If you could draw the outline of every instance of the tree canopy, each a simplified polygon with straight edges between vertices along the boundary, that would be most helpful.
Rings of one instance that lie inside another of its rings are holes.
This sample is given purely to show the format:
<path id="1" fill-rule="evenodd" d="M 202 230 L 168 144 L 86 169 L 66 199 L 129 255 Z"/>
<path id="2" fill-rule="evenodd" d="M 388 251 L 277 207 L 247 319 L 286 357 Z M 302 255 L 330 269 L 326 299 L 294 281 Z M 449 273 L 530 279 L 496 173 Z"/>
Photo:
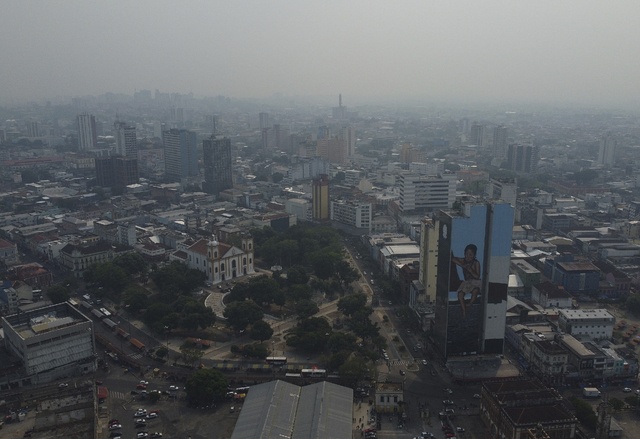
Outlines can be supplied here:
<path id="1" fill-rule="evenodd" d="M 189 377 L 186 383 L 186 392 L 190 404 L 198 406 L 209 405 L 224 398 L 228 387 L 228 382 L 225 376 L 220 372 L 215 369 L 203 369 L 198 370 Z"/>

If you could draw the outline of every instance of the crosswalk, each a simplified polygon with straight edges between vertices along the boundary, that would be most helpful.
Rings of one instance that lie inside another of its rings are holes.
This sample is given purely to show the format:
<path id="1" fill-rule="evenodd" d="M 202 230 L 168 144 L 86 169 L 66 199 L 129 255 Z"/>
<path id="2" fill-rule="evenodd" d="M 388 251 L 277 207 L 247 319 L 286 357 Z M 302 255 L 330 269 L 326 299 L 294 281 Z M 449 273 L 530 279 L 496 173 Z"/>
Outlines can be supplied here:
<path id="1" fill-rule="evenodd" d="M 390 360 L 389 363 L 389 365 L 394 366 L 407 366 L 415 363 L 411 360 Z"/>
<path id="2" fill-rule="evenodd" d="M 143 354 L 139 353 L 135 353 L 133 354 L 129 354 L 129 357 L 133 359 L 138 359 L 143 357 Z"/>
<path id="3" fill-rule="evenodd" d="M 130 395 L 123 393 L 125 392 L 115 391 L 110 391 L 110 395 L 112 399 L 127 400 L 128 400 Z"/>

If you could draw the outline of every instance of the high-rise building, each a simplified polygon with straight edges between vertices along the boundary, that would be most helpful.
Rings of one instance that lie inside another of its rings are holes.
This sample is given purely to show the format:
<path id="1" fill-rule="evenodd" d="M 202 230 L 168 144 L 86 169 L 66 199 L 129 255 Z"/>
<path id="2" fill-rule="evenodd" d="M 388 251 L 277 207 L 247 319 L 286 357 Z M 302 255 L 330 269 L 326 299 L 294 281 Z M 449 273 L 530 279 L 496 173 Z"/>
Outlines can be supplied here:
<path id="1" fill-rule="evenodd" d="M 216 138 L 214 135 L 203 141 L 203 157 L 204 173 L 203 192 L 217 195 L 222 191 L 233 187 L 231 142 L 229 138 L 225 137 Z"/>
<path id="2" fill-rule="evenodd" d="M 518 172 L 532 173 L 536 171 L 539 158 L 539 150 L 538 146 L 517 144 L 511 144 L 508 148 L 507 161 L 508 159 L 508 169 Z"/>
<path id="3" fill-rule="evenodd" d="M 420 253 L 419 280 L 425 290 L 425 297 L 420 301 L 430 303 L 435 300 L 437 274 L 438 252 L 438 230 L 435 226 L 437 222 L 431 218 L 424 218 L 421 223 L 420 244 Z"/>
<path id="4" fill-rule="evenodd" d="M 356 132 L 354 127 L 350 126 L 344 126 L 341 131 L 341 137 L 345 145 L 346 151 L 346 157 L 351 158 L 355 155 L 356 143 Z"/>
<path id="5" fill-rule="evenodd" d="M 486 187 L 485 192 L 487 199 L 496 201 L 500 200 L 510 204 L 515 207 L 517 198 L 517 184 L 516 179 L 512 178 L 494 179 L 492 177 Z"/>
<path id="6" fill-rule="evenodd" d="M 372 203 L 353 201 L 337 200 L 330 203 L 331 210 L 330 215 L 332 220 L 358 230 L 370 232 L 371 228 L 372 212 Z"/>
<path id="7" fill-rule="evenodd" d="M 269 118 L 269 113 L 265 112 L 260 112 L 258 116 L 259 120 L 259 126 L 261 130 L 267 129 L 271 127 L 270 116 Z"/>
<path id="8" fill-rule="evenodd" d="M 314 179 L 312 185 L 312 214 L 314 220 L 324 221 L 330 219 L 330 209 L 329 186 L 329 178 L 325 173 Z"/>
<path id="9" fill-rule="evenodd" d="M 39 126 L 39 125 L 37 121 L 28 121 L 27 124 L 27 136 L 31 138 L 33 138 L 40 137 Z"/>
<path id="10" fill-rule="evenodd" d="M 123 122 L 118 121 L 114 125 L 116 136 L 116 154 L 132 158 L 137 158 L 137 145 L 136 130 L 135 126 L 131 126 Z"/>
<path id="11" fill-rule="evenodd" d="M 468 355 L 487 354 L 499 354 L 503 353 L 506 320 L 507 296 L 514 208 L 507 203 L 468 204 L 463 206 L 463 214 L 440 211 L 435 226 L 438 231 L 436 302 L 433 334 L 436 346 L 443 358 Z"/>
<path id="12" fill-rule="evenodd" d="M 110 156 L 112 157 L 96 158 L 95 162 L 97 185 L 104 187 L 111 187 L 121 189 L 128 185 L 138 183 L 139 179 L 138 167 L 136 158 L 120 156 Z"/>
<path id="13" fill-rule="evenodd" d="M 455 201 L 455 192 L 457 179 L 455 173 L 444 173 L 437 176 L 421 175 L 409 172 L 402 172 L 399 177 L 400 195 L 400 208 L 403 212 L 418 211 L 424 211 L 442 209 L 450 209 Z"/>
<path id="14" fill-rule="evenodd" d="M 615 137 L 610 133 L 606 133 L 606 135 L 601 139 L 600 143 L 598 159 L 598 164 L 609 167 L 614 165 L 615 161 L 615 154 L 617 143 Z"/>
<path id="15" fill-rule="evenodd" d="M 506 156 L 507 148 L 507 128 L 502 125 L 495 127 L 493 133 L 493 156 L 503 158 Z"/>
<path id="16" fill-rule="evenodd" d="M 79 148 L 80 151 L 90 151 L 96 149 L 97 145 L 97 129 L 95 116 L 85 113 L 77 116 Z"/>
<path id="17" fill-rule="evenodd" d="M 183 129 L 171 129 L 162 133 L 163 138 L 165 162 L 165 176 L 174 181 L 179 181 L 191 177 L 195 177 L 199 175 L 196 139 L 196 133 Z"/>
<path id="18" fill-rule="evenodd" d="M 470 129 L 470 143 L 479 147 L 484 146 L 484 125 L 474 122 Z"/>
<path id="19" fill-rule="evenodd" d="M 333 107 L 332 110 L 332 115 L 333 119 L 337 119 L 339 120 L 346 119 L 347 117 L 347 107 L 343 106 L 342 103 L 342 96 L 343 95 L 339 94 L 339 103 L 338 107 Z"/>

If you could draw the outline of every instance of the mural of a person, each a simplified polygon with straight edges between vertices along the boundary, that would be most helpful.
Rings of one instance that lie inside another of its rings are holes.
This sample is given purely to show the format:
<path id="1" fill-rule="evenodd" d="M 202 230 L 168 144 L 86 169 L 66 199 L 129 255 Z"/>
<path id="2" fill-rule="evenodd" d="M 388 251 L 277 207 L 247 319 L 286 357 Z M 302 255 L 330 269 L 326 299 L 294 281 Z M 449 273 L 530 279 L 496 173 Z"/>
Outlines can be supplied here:
<path id="1" fill-rule="evenodd" d="M 458 299 L 461 305 L 463 318 L 466 318 L 466 310 L 467 304 L 465 298 L 466 293 L 471 295 L 469 305 L 471 305 L 475 302 L 480 291 L 481 285 L 481 281 L 480 277 L 481 271 L 480 262 L 476 259 L 477 250 L 477 246 L 473 244 L 468 244 L 465 248 L 464 253 L 464 257 L 452 257 L 452 262 L 462 268 L 464 280 L 460 285 L 458 289 Z"/>

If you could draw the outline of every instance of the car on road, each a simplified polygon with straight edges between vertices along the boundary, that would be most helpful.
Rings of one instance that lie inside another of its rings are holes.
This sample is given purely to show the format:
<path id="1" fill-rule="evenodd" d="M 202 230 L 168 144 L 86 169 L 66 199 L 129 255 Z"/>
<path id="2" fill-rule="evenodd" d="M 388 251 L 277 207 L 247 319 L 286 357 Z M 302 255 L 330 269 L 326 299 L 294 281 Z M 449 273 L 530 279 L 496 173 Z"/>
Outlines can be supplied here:
<path id="1" fill-rule="evenodd" d="M 109 425 L 109 429 L 110 431 L 117 430 L 121 429 L 123 425 L 116 423 Z"/>
<path id="2" fill-rule="evenodd" d="M 152 412 L 148 414 L 147 413 L 146 419 L 155 419 L 159 416 L 157 415 L 159 414 Z"/>
<path id="3" fill-rule="evenodd" d="M 422 360 L 422 365 L 427 366 L 428 364 L 427 360 L 425 359 Z"/>
<path id="4" fill-rule="evenodd" d="M 474 393 L 473 398 L 478 399 L 482 398 L 481 397 L 480 394 L 475 394 Z"/>
<path id="5" fill-rule="evenodd" d="M 155 433 L 151 433 L 150 437 L 153 438 L 162 438 L 162 433 L 158 432 L 153 432 Z"/>
<path id="6" fill-rule="evenodd" d="M 149 384 L 149 382 L 144 380 L 140 380 L 139 383 L 140 384 L 145 385 L 145 386 Z"/>
<path id="7" fill-rule="evenodd" d="M 464 433 L 465 431 L 465 429 L 461 427 L 456 427 L 456 432 L 460 433 Z"/>
<path id="8" fill-rule="evenodd" d="M 442 400 L 443 405 L 447 406 L 448 405 L 454 405 L 454 402 L 451 400 L 446 399 L 448 400 Z"/>
<path id="9" fill-rule="evenodd" d="M 628 387 L 625 387 L 623 390 L 623 392 L 627 393 L 632 392 L 632 389 Z"/>
<path id="10" fill-rule="evenodd" d="M 137 390 L 146 390 L 147 386 L 148 385 L 143 384 L 139 383 L 141 384 L 137 384 L 136 387 Z"/>
<path id="11" fill-rule="evenodd" d="M 179 389 L 179 387 L 174 385 L 170 385 L 172 386 L 169 386 L 169 390 L 174 391 L 180 390 Z"/>
<path id="12" fill-rule="evenodd" d="M 401 369 L 399 372 L 400 372 L 400 375 L 405 376 L 406 374 L 406 372 L 405 371 Z"/>
<path id="13" fill-rule="evenodd" d="M 454 415 L 455 413 L 454 409 L 448 408 L 447 407 L 444 411 L 446 415 Z"/>
<path id="14" fill-rule="evenodd" d="M 57 386 L 60 388 L 64 388 L 68 387 L 68 383 L 61 383 Z"/>
<path id="15" fill-rule="evenodd" d="M 150 437 L 148 432 L 138 432 L 136 435 L 136 439 L 142 439 Z"/>

